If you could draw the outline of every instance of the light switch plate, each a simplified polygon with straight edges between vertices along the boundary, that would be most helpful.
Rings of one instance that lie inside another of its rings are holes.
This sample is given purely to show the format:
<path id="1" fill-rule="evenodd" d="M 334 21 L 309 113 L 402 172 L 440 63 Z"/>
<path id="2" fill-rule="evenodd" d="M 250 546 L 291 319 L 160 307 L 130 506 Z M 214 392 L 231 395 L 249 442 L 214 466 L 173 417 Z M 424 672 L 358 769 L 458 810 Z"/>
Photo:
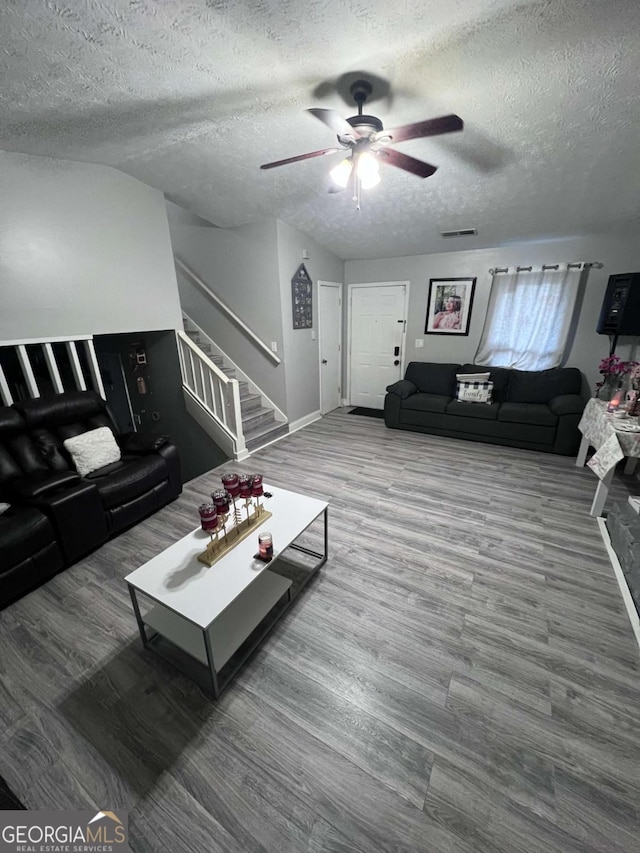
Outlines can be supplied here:
<path id="1" fill-rule="evenodd" d="M 423 348 L 424 346 L 424 339 L 415 339 L 415 348 Z"/>
<path id="2" fill-rule="evenodd" d="M 277 353 L 277 349 L 278 349 L 276 341 L 272 341 L 271 344 L 271 351 L 275 353 Z"/>

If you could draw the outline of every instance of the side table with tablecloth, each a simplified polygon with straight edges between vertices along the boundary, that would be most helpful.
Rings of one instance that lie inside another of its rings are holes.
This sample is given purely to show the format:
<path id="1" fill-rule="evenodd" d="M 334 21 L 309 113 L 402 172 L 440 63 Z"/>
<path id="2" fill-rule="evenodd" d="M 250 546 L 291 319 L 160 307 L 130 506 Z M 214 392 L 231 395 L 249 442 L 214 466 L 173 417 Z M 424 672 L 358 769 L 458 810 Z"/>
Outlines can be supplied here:
<path id="1" fill-rule="evenodd" d="M 588 449 L 591 445 L 596 451 L 587 463 L 600 479 L 598 484 L 590 512 L 594 516 L 599 516 L 602 512 L 617 463 L 624 458 L 628 458 L 625 473 L 633 473 L 637 460 L 640 456 L 640 425 L 637 418 L 627 418 L 619 419 L 607 411 L 607 402 L 593 397 L 588 401 L 578 426 L 582 439 L 576 462 L 577 467 L 584 466 Z"/>

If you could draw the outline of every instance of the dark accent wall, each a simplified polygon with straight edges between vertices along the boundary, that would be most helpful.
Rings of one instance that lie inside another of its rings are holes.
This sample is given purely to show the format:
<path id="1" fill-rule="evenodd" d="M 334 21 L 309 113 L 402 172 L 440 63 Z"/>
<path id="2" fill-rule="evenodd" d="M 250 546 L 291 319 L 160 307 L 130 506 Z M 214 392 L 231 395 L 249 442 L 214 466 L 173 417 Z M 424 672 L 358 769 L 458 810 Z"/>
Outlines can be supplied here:
<path id="1" fill-rule="evenodd" d="M 154 435 L 169 435 L 180 451 L 184 483 L 223 463 L 228 457 L 187 412 L 184 404 L 181 375 L 174 330 L 95 336 L 94 344 L 103 375 L 107 400 L 122 430 L 129 429 L 126 397 L 122 383 L 123 375 L 129 395 L 133 420 L 138 431 Z M 103 366 L 107 361 L 109 365 L 107 377 Z M 122 371 L 113 368 L 120 360 Z"/>

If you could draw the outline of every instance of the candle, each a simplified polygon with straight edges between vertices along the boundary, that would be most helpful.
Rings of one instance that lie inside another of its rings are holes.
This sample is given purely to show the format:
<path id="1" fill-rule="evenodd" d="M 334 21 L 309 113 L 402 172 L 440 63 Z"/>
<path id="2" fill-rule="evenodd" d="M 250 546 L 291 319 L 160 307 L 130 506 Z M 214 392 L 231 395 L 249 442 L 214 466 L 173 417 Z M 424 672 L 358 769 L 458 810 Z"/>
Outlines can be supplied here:
<path id="1" fill-rule="evenodd" d="M 254 474 L 251 479 L 252 496 L 258 497 L 263 495 L 263 475 L 259 474 Z"/>
<path id="2" fill-rule="evenodd" d="M 233 499 L 240 493 L 239 482 L 239 477 L 237 473 L 228 473 L 221 476 L 222 483 L 226 490 Z"/>
<path id="3" fill-rule="evenodd" d="M 218 525 L 217 511 L 215 506 L 210 503 L 204 503 L 199 506 L 199 511 L 202 529 L 208 532 L 214 531 Z"/>
<path id="4" fill-rule="evenodd" d="M 252 493 L 251 490 L 251 478 L 247 475 L 239 475 L 239 491 L 240 497 L 245 498 L 250 498 Z"/>
<path id="5" fill-rule="evenodd" d="M 230 494 L 226 490 L 222 489 L 213 492 L 211 496 L 218 513 L 218 515 L 225 515 L 229 513 L 229 510 L 231 498 Z"/>
<path id="6" fill-rule="evenodd" d="M 260 560 L 269 561 L 273 558 L 273 551 L 272 534 L 269 532 L 261 532 L 258 537 L 259 553 Z"/>
<path id="7" fill-rule="evenodd" d="M 607 412 L 612 413 L 618 411 L 622 402 L 624 396 L 624 392 L 620 386 L 615 392 L 609 402 L 607 408 Z"/>

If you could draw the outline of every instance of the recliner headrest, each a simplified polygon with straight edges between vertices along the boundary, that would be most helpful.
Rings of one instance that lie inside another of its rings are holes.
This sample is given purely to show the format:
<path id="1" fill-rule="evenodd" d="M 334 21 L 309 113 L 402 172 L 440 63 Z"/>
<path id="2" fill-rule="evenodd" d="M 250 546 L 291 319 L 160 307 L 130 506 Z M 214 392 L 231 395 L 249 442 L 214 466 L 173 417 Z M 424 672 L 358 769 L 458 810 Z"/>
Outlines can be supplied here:
<path id="1" fill-rule="evenodd" d="M 74 421 L 82 421 L 106 412 L 106 403 L 95 391 L 75 391 L 27 400 L 15 403 L 14 407 L 23 417 L 28 429 L 34 429 L 45 426 L 50 427 Z"/>
<path id="2" fill-rule="evenodd" d="M 7 439 L 14 435 L 25 430 L 25 422 L 17 411 L 11 407 L 0 407 L 0 439 Z"/>

